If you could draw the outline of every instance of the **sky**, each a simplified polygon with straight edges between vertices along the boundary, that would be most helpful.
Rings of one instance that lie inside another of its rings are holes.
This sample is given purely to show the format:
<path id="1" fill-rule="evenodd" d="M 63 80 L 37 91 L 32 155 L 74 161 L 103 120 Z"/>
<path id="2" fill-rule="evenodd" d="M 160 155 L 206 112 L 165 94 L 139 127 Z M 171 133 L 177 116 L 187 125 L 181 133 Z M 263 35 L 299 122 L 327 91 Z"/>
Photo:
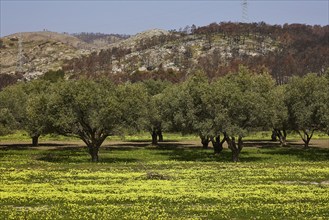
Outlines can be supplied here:
<path id="1" fill-rule="evenodd" d="M 247 21 L 242 11 L 242 0 L 233 0 L 229 1 L 219 0 L 205 1 L 207 0 L 164 0 L 160 1 L 150 0 L 145 1 L 133 0 L 125 0 L 117 1 L 105 0 L 101 1 L 40 0 L 33 1 L 27 0 L 0 0 L 0 37 L 19 32 L 24 32 L 41 31 L 45 29 L 50 31 L 74 33 L 85 32 L 93 32 L 127 34 L 133 35 L 143 31 L 156 28 L 168 30 L 178 29 L 187 25 L 205 26 L 213 22 L 221 22 L 226 21 L 239 22 L 243 21 L 254 22 L 258 22 L 263 21 L 269 24 L 299 23 L 313 25 L 317 24 L 323 26 L 329 24 L 329 0 L 247 0 Z"/>

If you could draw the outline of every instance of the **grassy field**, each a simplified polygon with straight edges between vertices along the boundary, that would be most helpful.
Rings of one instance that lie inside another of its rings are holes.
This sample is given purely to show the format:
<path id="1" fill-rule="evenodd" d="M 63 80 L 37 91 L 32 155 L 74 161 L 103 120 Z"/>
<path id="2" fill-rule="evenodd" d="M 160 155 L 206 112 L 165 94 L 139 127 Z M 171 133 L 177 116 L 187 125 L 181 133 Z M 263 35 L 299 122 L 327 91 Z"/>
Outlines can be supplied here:
<path id="1" fill-rule="evenodd" d="M 12 134 L 5 135 L 0 137 L 0 142 L 30 142 L 31 140 L 27 132 L 23 131 L 17 131 Z M 111 136 L 106 139 L 112 141 L 120 141 L 124 140 L 131 141 L 150 141 L 151 135 L 147 132 L 143 132 L 135 135 L 117 136 Z M 199 137 L 195 135 L 185 135 L 183 136 L 179 133 L 164 133 L 164 139 L 168 141 L 170 140 L 179 141 L 199 140 Z M 43 135 L 40 137 L 40 141 L 77 141 L 81 139 L 65 136 L 53 134 L 49 134 L 47 135 Z M 246 137 L 244 137 L 244 140 L 269 140 L 271 136 L 271 131 L 265 131 L 263 132 L 257 132 L 251 133 Z M 300 136 L 295 132 L 289 132 L 286 140 L 301 140 Z M 324 133 L 319 132 L 315 132 L 312 140 L 317 139 L 328 139 L 328 135 Z"/>
<path id="2" fill-rule="evenodd" d="M 0 219 L 6 219 L 329 219 L 329 140 L 321 140 L 321 148 L 313 146 L 309 149 L 303 149 L 298 145 L 281 148 L 269 142 L 247 143 L 241 154 L 241 162 L 235 163 L 230 162 L 230 151 L 226 148 L 220 156 L 213 155 L 212 150 L 203 150 L 192 142 L 182 140 L 178 142 L 166 142 L 157 147 L 149 146 L 147 142 L 135 142 L 107 141 L 100 151 L 100 163 L 90 163 L 86 149 L 76 142 L 69 142 L 56 144 L 52 142 L 42 144 L 38 147 L 31 147 L 26 144 L 8 143 L 0 142 Z"/>

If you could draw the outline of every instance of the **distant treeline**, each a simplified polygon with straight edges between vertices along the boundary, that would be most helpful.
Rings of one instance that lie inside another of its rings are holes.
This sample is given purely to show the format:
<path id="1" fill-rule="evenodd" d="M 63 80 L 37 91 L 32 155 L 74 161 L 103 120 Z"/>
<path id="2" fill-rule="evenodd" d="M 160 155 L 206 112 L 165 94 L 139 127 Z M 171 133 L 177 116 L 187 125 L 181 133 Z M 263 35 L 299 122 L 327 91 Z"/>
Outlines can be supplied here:
<path id="1" fill-rule="evenodd" d="M 101 39 L 108 39 L 112 37 L 114 37 L 120 39 L 126 39 L 130 37 L 130 35 L 122 34 L 110 34 L 98 33 L 86 32 L 83 32 L 79 33 L 73 33 L 72 35 L 78 38 L 83 41 L 88 43 L 92 43 L 94 40 Z"/>

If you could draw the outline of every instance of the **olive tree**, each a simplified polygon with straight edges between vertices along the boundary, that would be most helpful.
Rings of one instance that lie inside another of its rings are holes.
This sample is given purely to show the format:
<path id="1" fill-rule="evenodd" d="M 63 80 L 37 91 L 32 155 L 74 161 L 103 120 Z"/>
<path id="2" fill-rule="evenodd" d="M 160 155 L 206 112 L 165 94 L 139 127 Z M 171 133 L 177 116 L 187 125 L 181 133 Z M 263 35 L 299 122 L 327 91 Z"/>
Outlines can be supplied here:
<path id="1" fill-rule="evenodd" d="M 326 132 L 329 136 L 329 88 L 329 69 L 328 67 L 323 77 L 327 85 L 326 88 L 328 89 L 324 90 L 324 95 L 323 100 L 324 98 L 324 104 L 320 110 L 321 112 L 321 122 L 324 126 L 324 132 Z"/>
<path id="2" fill-rule="evenodd" d="M 4 108 L 0 108 L 0 136 L 3 135 L 9 134 L 10 133 L 15 129 L 16 123 L 15 119 L 9 110 L 10 109 Z"/>
<path id="3" fill-rule="evenodd" d="M 23 124 L 26 120 L 26 101 L 28 97 L 28 96 L 25 91 L 23 82 L 15 85 L 9 86 L 5 88 L 0 93 L 0 107 L 2 110 L 2 117 L 4 121 L 7 116 L 15 120 L 8 120 L 17 126 L 9 126 L 15 129 L 23 129 Z M 6 123 L 8 126 L 7 122 Z"/>
<path id="4" fill-rule="evenodd" d="M 205 76 L 200 73 L 196 73 L 196 74 L 180 85 L 178 85 L 170 91 L 165 95 L 168 110 L 167 114 L 167 118 L 171 118 L 176 129 L 180 131 L 184 134 L 188 133 L 191 134 L 196 134 L 200 136 L 203 148 L 207 148 L 211 138 L 212 125 L 211 121 L 213 117 L 209 108 L 209 104 L 208 103 L 210 95 L 209 85 L 208 80 Z"/>
<path id="5" fill-rule="evenodd" d="M 219 113 L 216 113 L 216 123 L 219 129 L 224 134 L 226 142 L 228 143 L 228 147 L 232 152 L 232 161 L 239 161 L 239 155 L 243 147 L 243 137 L 251 131 L 262 130 L 269 125 L 269 119 L 271 116 L 271 109 L 268 105 L 268 99 L 271 90 L 274 86 L 274 82 L 268 73 L 256 74 L 252 73 L 246 69 L 241 67 L 237 73 L 230 74 L 220 79 L 213 83 L 212 87 L 214 87 L 216 91 L 216 101 L 214 101 L 214 110 Z"/>
<path id="6" fill-rule="evenodd" d="M 286 95 L 286 103 L 288 107 L 289 119 L 289 123 L 293 130 L 294 130 L 299 134 L 302 139 L 304 143 L 304 147 L 308 149 L 311 138 L 313 137 L 314 131 L 318 130 L 322 130 L 327 127 L 326 123 L 328 119 L 328 92 L 329 92 L 327 79 L 323 76 L 318 76 L 314 74 L 309 74 L 303 77 L 293 77 L 290 81 L 287 86 Z"/>
<path id="7" fill-rule="evenodd" d="M 146 108 L 146 113 L 144 123 L 144 129 L 151 133 L 152 141 L 152 145 L 157 145 L 158 141 L 161 142 L 163 141 L 163 130 L 166 129 L 166 120 L 164 120 L 162 116 L 163 102 L 163 96 L 162 92 L 167 88 L 172 85 L 167 81 L 157 80 L 150 79 L 152 80 L 147 80 L 142 83 L 145 88 L 147 93 L 147 100 L 145 104 Z"/>
<path id="8" fill-rule="evenodd" d="M 32 145 L 34 146 L 38 145 L 38 140 L 41 134 L 45 134 L 51 132 L 51 127 L 49 123 L 48 116 L 46 113 L 47 103 L 47 99 L 49 92 L 50 83 L 46 81 L 40 80 L 34 80 L 34 81 L 23 83 L 19 83 L 15 85 L 5 88 L 0 94 L 1 105 L 0 108 L 7 108 L 16 121 L 16 125 L 15 128 L 19 129 L 23 129 L 28 132 L 29 135 L 32 139 Z"/>
<path id="9" fill-rule="evenodd" d="M 51 118 L 52 124 L 58 133 L 65 135 L 78 136 L 86 145 L 92 161 L 96 163 L 99 159 L 98 155 L 101 145 L 108 136 L 116 134 L 121 134 L 130 128 L 139 126 L 139 116 L 142 111 L 140 108 L 143 101 L 140 97 L 144 97 L 139 86 L 129 84 L 117 86 L 106 80 L 98 82 L 83 79 L 76 81 L 67 81 L 54 84 L 49 103 L 48 113 Z"/>
<path id="10" fill-rule="evenodd" d="M 282 146 L 286 145 L 287 131 L 289 128 L 288 113 L 288 109 L 285 100 L 286 86 L 284 85 L 280 85 L 275 87 L 274 87 L 271 92 L 270 98 L 268 102 L 272 109 L 270 121 L 271 121 L 271 126 L 273 129 L 275 136 L 279 138 L 279 141 L 281 145 Z"/>
<path id="11" fill-rule="evenodd" d="M 139 131 L 143 130 L 145 121 L 145 116 L 148 112 L 147 111 L 147 93 L 145 89 L 142 84 L 138 83 L 126 83 L 121 85 L 117 86 L 117 96 L 119 104 L 119 109 L 121 113 L 121 116 L 119 124 L 121 134 L 130 133 L 135 133 Z"/>

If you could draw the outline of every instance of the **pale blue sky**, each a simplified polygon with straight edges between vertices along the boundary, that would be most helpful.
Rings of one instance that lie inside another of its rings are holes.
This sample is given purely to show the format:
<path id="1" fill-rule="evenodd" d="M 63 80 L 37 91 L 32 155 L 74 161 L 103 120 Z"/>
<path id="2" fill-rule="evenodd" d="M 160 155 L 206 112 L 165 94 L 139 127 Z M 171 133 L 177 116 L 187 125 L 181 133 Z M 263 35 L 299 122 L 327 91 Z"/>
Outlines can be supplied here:
<path id="1" fill-rule="evenodd" d="M 242 21 L 242 13 L 241 0 L 225 1 L 221 0 L 205 1 L 189 0 L 179 1 L 172 0 L 162 1 L 139 1 L 135 0 L 125 1 L 89 1 L 41 0 L 37 1 L 23 0 L 19 1 L 15 0 L 0 0 L 1 13 L 0 32 L 1 37 L 17 32 L 38 31 L 45 29 L 52 31 L 73 33 L 80 32 L 92 32 L 134 34 L 150 29 L 157 28 L 169 30 L 172 29 L 178 29 L 187 25 L 203 26 L 213 22 L 230 21 Z M 264 21 L 270 24 L 299 23 L 314 25 L 315 24 L 328 25 L 329 21 L 328 15 L 329 7 L 328 0 L 310 0 L 306 1 L 292 0 L 294 1 L 280 0 L 273 1 L 265 0 L 248 0 L 248 16 L 250 22 L 257 22 Z"/>

